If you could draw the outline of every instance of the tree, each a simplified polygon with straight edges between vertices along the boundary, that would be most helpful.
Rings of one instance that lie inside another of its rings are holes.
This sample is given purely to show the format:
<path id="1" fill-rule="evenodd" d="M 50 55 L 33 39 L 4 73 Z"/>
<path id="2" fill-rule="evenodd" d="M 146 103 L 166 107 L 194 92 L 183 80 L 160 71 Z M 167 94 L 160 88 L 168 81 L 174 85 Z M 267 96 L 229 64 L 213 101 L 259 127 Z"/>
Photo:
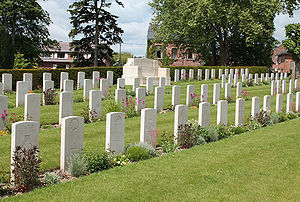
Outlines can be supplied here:
<path id="1" fill-rule="evenodd" d="M 15 54 L 14 63 L 14 69 L 26 69 L 37 68 L 37 63 L 34 63 L 25 58 L 24 59 L 24 54 L 18 53 Z"/>
<path id="2" fill-rule="evenodd" d="M 74 53 L 73 55 L 75 59 L 74 62 L 76 66 L 89 65 L 93 61 L 95 67 L 101 65 L 105 65 L 104 61 L 112 61 L 113 50 L 109 46 L 122 42 L 121 35 L 123 31 L 117 24 L 117 19 L 118 17 L 105 10 L 111 6 L 113 2 L 106 0 L 80 0 L 75 2 L 69 7 L 69 11 L 71 15 L 71 23 L 73 28 L 68 35 L 73 39 L 71 45 L 74 49 Z M 83 57 L 83 53 L 88 53 L 91 57 L 87 59 Z M 124 6 L 121 2 L 117 0 L 112 0 L 121 6 Z M 75 39 L 78 35 L 83 36 L 80 40 Z"/>
<path id="3" fill-rule="evenodd" d="M 283 41 L 283 44 L 284 46 L 292 56 L 294 61 L 300 62 L 300 23 L 296 23 L 298 24 L 290 24 L 285 26 L 286 34 L 287 39 Z"/>
<path id="4" fill-rule="evenodd" d="M 133 58 L 133 55 L 129 52 L 121 52 L 121 66 L 125 65 L 127 63 L 127 59 L 129 58 Z M 118 53 L 114 53 L 113 55 L 114 63 L 118 64 L 116 63 L 118 62 L 120 58 L 120 54 Z"/>
<path id="5" fill-rule="evenodd" d="M 0 41 L 1 39 L 0 48 L 0 68 L 9 69 L 13 68 L 14 60 L 14 53 L 11 38 L 5 26 L 0 26 Z"/>
<path id="6" fill-rule="evenodd" d="M 54 41 L 49 39 L 49 35 L 48 26 L 50 25 L 51 21 L 48 13 L 42 9 L 39 3 L 35 0 L 5 0 L 0 2 L 0 24 L 6 27 L 11 38 L 12 46 L 15 53 L 19 52 L 24 54 L 24 57 L 32 61 L 38 58 L 40 53 L 46 48 L 54 44 Z"/>
<path id="7" fill-rule="evenodd" d="M 298 0 L 285 1 L 281 0 L 270 0 L 266 1 L 256 0 L 243 0 L 236 1 L 214 0 L 154 0 L 150 5 L 154 11 L 154 16 L 152 23 L 155 33 L 156 40 L 166 43 L 173 43 L 178 46 L 182 47 L 183 50 L 189 47 L 203 59 L 206 64 L 221 65 L 245 64 L 250 65 L 254 62 L 261 64 L 270 63 L 271 50 L 274 45 L 275 41 L 273 37 L 274 29 L 274 19 L 276 14 L 284 10 L 287 12 L 296 8 L 292 6 L 298 6 Z M 293 5 L 292 1 L 297 1 Z M 263 56 L 260 54 L 264 52 Z"/>

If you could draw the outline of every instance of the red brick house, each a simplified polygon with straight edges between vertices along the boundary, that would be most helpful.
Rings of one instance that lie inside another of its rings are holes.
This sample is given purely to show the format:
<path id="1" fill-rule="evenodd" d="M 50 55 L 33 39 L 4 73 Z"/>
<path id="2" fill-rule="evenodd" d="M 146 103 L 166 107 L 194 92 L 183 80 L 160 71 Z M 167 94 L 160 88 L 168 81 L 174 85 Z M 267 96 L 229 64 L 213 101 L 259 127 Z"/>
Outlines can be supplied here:
<path id="1" fill-rule="evenodd" d="M 272 68 L 276 71 L 283 73 L 287 72 L 288 73 L 292 72 L 291 71 L 292 65 L 291 63 L 293 63 L 292 55 L 288 53 L 288 52 L 284 47 L 282 44 L 281 45 L 274 49 L 273 51 L 272 60 L 274 64 L 273 63 Z"/>
<path id="2" fill-rule="evenodd" d="M 154 39 L 154 32 L 152 26 L 150 25 L 148 29 L 147 39 L 148 43 L 147 52 L 147 58 L 149 58 L 162 59 L 164 51 L 169 58 L 174 60 L 173 64 L 170 65 L 173 66 L 201 66 L 203 65 L 201 60 L 197 60 L 197 54 L 196 54 L 192 52 L 188 48 L 183 51 L 178 48 L 173 44 L 168 44 L 165 48 L 167 49 L 163 50 L 164 46 L 160 43 L 154 43 L 150 42 Z M 150 55 L 149 52 L 153 52 L 153 55 Z"/>

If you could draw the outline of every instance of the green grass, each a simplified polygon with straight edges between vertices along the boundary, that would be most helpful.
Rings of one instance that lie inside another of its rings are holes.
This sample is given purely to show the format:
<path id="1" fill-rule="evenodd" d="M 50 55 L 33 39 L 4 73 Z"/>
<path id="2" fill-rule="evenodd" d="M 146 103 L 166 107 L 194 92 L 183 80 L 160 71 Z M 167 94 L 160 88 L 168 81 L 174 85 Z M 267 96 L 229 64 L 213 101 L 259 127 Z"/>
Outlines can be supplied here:
<path id="1" fill-rule="evenodd" d="M 187 150 L 144 161 L 119 168 L 112 169 L 64 183 L 45 188 L 35 190 L 20 196 L 7 198 L 6 201 L 298 201 L 300 196 L 300 118 L 282 123 L 240 135 L 228 138 L 221 141 L 200 146 Z"/>
<path id="2" fill-rule="evenodd" d="M 60 128 L 53 128 L 51 127 L 40 131 L 39 142 L 39 146 L 41 154 L 42 163 L 41 166 L 41 170 L 46 170 L 59 167 L 60 155 Z M 89 124 L 85 124 L 84 131 L 84 148 L 97 148 L 105 150 L 106 122 L 104 121 Z M 134 117 L 125 120 L 125 145 L 139 141 L 140 125 L 140 117 Z M 7 171 L 9 171 L 10 165 L 10 136 L 0 137 L 0 169 Z M 171 112 L 163 114 L 159 114 L 157 118 L 157 127 L 160 133 L 165 132 L 168 134 L 172 134 L 174 130 L 174 112 Z M 50 123 L 58 123 L 58 105 L 52 106 L 41 106 L 41 120 L 42 124 L 47 122 Z M 180 82 L 176 84 L 181 86 L 181 103 L 184 104 L 186 97 L 186 86 L 190 84 L 195 86 L 195 91 L 199 93 L 200 89 L 202 83 L 209 83 L 209 96 L 212 96 L 213 92 L 213 84 L 221 81 L 213 81 L 203 82 L 194 81 L 192 82 Z M 270 93 L 270 85 L 265 86 L 259 86 L 247 88 L 248 91 L 251 92 L 251 96 L 259 96 L 261 99 L 261 107 L 263 102 L 263 96 Z M 228 124 L 234 124 L 235 108 L 235 103 L 228 104 Z M 83 107 L 87 105 L 87 103 L 82 102 L 80 103 L 74 103 L 74 115 L 80 116 Z M 210 120 L 212 125 L 216 125 L 217 113 L 217 106 L 211 106 Z M 171 87 L 166 87 L 166 94 L 164 98 L 164 104 L 166 106 L 171 104 Z M 189 108 L 189 120 L 194 119 L 198 119 L 198 109 L 193 109 Z M 245 116 L 249 116 L 251 109 L 251 99 L 245 102 Z M 154 95 L 151 95 L 146 97 L 146 103 L 149 107 L 153 107 Z M 275 111 L 275 96 L 272 96 L 272 110 Z M 75 97 L 82 96 L 82 91 L 75 91 Z M 235 97 L 236 88 L 232 88 L 232 97 Z M 221 89 L 221 100 L 224 95 L 224 89 Z M 15 110 L 18 108 L 9 108 L 9 114 L 11 110 Z M 286 96 L 284 96 L 284 104 L 286 101 Z M 105 107 L 106 100 L 102 103 Z M 18 109 L 22 112 L 23 108 Z M 113 91 L 114 87 L 109 90 Z"/>

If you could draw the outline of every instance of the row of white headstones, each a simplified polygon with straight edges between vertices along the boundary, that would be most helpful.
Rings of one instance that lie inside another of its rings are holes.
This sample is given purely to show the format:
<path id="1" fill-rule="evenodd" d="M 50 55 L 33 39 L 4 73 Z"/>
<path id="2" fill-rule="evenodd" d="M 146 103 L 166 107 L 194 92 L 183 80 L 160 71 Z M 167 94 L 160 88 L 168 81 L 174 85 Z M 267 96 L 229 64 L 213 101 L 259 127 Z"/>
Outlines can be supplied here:
<path id="1" fill-rule="evenodd" d="M 60 112 L 59 112 L 61 128 L 61 168 L 64 172 L 68 167 L 68 159 L 74 154 L 83 149 L 83 135 L 84 121 L 82 117 L 77 117 L 73 116 L 73 92 L 69 91 L 60 92 Z M 14 123 L 12 127 L 12 136 L 11 149 L 12 155 L 17 146 L 21 146 L 27 148 L 38 145 L 40 110 L 40 95 L 33 93 L 25 94 L 25 121 Z M 136 110 L 141 110 L 141 118 L 140 141 L 149 143 L 155 146 L 154 137 L 154 133 L 156 129 L 157 116 L 157 112 L 163 110 L 163 101 L 165 86 L 155 87 L 155 104 L 154 109 L 149 108 L 144 109 L 144 105 L 137 106 Z M 106 119 L 106 150 L 114 151 L 116 154 L 124 152 L 125 124 L 125 114 L 120 112 L 108 113 Z M 192 105 L 194 101 L 193 95 L 194 89 L 194 85 L 187 85 L 186 105 L 180 105 L 180 86 L 172 86 L 172 104 L 175 108 L 174 137 L 176 139 L 178 127 L 188 122 L 188 106 Z M 207 102 L 208 84 L 202 84 L 201 89 L 201 102 L 199 108 L 199 125 L 206 127 L 210 125 L 210 103 Z M 225 100 L 219 100 L 220 94 L 220 83 L 214 84 L 214 95 L 213 104 L 217 104 L 217 124 L 222 124 L 227 125 L 227 120 L 228 102 Z M 100 87 L 100 90 L 89 90 L 90 106 L 90 110 L 97 110 L 101 113 L 101 106 L 102 92 Z M 245 104 L 245 99 L 239 98 L 236 101 L 235 125 L 240 126 L 244 124 Z M 118 78 L 118 86 L 116 90 L 116 101 L 122 101 L 126 100 L 125 82 L 123 78 Z M 259 97 L 253 97 L 251 114 L 254 118 L 259 111 Z M 270 112 L 271 108 L 271 95 L 264 95 L 263 110 Z M 139 82 L 136 83 L 137 100 L 145 101 L 145 89 L 138 87 Z M 276 112 L 281 112 L 283 103 L 283 95 L 278 94 L 276 98 Z M 7 110 L 8 96 L 0 96 L 0 111 Z M 287 96 L 287 113 L 292 112 L 293 94 L 289 93 Z M 231 83 L 225 83 L 225 96 L 230 97 L 231 93 Z M 237 97 L 241 97 L 242 83 L 237 81 Z M 296 93 L 296 109 L 300 110 L 300 93 Z M 159 85 L 163 85 L 163 76 Z M 101 79 L 100 86 L 102 82 L 109 79 Z M 229 75 L 228 82 L 232 81 Z M 222 78 L 226 76 L 223 73 Z M 138 77 L 134 79 L 138 81 Z M 64 82 L 66 85 L 67 79 Z"/>

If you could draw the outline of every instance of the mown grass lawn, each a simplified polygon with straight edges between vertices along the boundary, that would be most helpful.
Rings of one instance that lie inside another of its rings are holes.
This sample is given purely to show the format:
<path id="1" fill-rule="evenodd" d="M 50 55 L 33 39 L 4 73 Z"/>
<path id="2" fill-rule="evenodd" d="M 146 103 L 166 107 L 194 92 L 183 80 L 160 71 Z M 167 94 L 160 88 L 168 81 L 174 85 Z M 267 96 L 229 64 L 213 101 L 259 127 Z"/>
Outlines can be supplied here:
<path id="1" fill-rule="evenodd" d="M 39 142 L 40 154 L 42 160 L 41 169 L 42 171 L 59 167 L 60 153 L 60 128 L 55 128 L 51 127 L 44 130 L 40 130 Z M 104 150 L 105 144 L 106 125 L 105 121 L 98 122 L 89 124 L 85 124 L 84 133 L 84 148 L 98 148 Z M 125 145 L 139 141 L 140 125 L 140 117 L 134 117 L 125 120 Z M 10 165 L 10 135 L 0 137 L 0 169 L 7 171 L 9 171 Z M 172 134 L 174 130 L 174 112 L 170 112 L 163 114 L 159 114 L 157 118 L 157 127 L 160 133 L 166 132 L 168 134 Z M 249 100 L 245 102 L 245 117 L 249 116 L 251 109 L 251 96 L 260 96 L 260 103 L 262 108 L 263 102 L 263 96 L 270 94 L 270 85 L 261 85 L 263 86 L 250 87 L 246 89 L 251 93 Z M 205 83 L 209 84 L 209 96 L 212 96 L 213 92 L 213 84 L 221 81 L 217 80 L 212 81 L 204 81 L 180 82 L 175 84 L 181 86 L 181 104 L 185 104 L 186 96 L 186 86 L 190 84 L 195 86 L 195 92 L 199 93 L 201 88 L 201 84 Z M 54 105 L 52 106 L 41 106 L 41 124 L 58 123 L 58 105 Z M 234 124 L 235 114 L 235 103 L 228 104 L 228 124 Z M 86 102 L 74 103 L 74 115 L 80 116 L 83 107 L 88 105 L 87 101 Z M 166 93 L 164 97 L 164 103 L 165 107 L 171 104 L 171 86 L 166 87 Z M 210 116 L 211 124 L 215 125 L 217 117 L 217 107 L 212 105 Z M 198 109 L 189 108 L 189 120 L 198 119 Z M 146 96 L 146 103 L 149 107 L 153 107 L 154 99 L 154 95 Z M 10 108 L 8 113 L 18 111 L 18 113 L 23 115 L 23 108 Z M 73 92 L 78 100 L 82 95 L 82 90 Z M 275 111 L 275 101 L 276 97 L 272 95 L 272 111 Z M 232 88 L 232 98 L 235 97 L 236 88 Z M 221 89 L 221 94 L 220 99 L 224 99 L 224 89 Z M 103 101 L 103 109 L 107 103 L 107 101 Z M 284 96 L 284 107 L 286 103 L 286 96 Z M 115 87 L 110 89 L 113 92 Z M 128 90 L 131 86 L 127 86 Z"/>
<path id="2" fill-rule="evenodd" d="M 82 177 L 73 181 L 35 190 L 20 196 L 7 198 L 6 201 L 296 201 L 300 199 L 300 118 L 222 140 L 217 142 L 195 147 L 191 149 L 128 165 L 124 167 L 107 170 L 86 177 Z"/>

